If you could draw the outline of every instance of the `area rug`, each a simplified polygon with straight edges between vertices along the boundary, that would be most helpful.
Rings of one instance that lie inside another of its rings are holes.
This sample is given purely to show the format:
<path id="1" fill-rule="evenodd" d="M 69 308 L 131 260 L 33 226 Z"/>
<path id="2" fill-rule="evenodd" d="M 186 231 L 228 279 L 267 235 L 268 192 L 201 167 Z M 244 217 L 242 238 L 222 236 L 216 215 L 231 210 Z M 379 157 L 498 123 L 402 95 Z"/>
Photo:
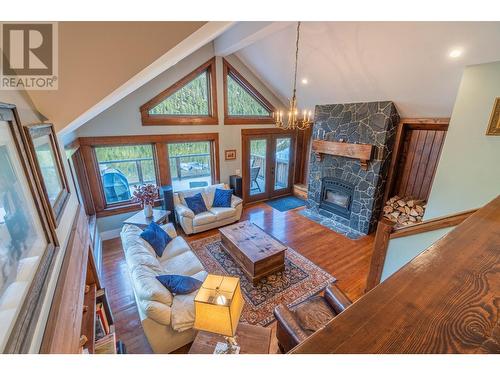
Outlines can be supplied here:
<path id="1" fill-rule="evenodd" d="M 303 206 L 305 206 L 305 201 L 294 196 L 286 196 L 288 197 L 284 197 L 271 200 L 265 202 L 265 203 L 278 210 L 282 212 L 283 212 Z"/>
<path id="2" fill-rule="evenodd" d="M 242 312 L 241 321 L 251 324 L 265 326 L 274 321 L 273 309 L 280 303 L 289 305 L 300 302 L 317 293 L 335 280 L 335 278 L 313 263 L 289 247 L 285 255 L 285 267 L 284 271 L 262 278 L 255 287 L 245 276 L 238 264 L 220 247 L 220 234 L 191 242 L 190 245 L 208 273 L 234 276 L 239 277 L 242 291 L 246 303 Z"/>

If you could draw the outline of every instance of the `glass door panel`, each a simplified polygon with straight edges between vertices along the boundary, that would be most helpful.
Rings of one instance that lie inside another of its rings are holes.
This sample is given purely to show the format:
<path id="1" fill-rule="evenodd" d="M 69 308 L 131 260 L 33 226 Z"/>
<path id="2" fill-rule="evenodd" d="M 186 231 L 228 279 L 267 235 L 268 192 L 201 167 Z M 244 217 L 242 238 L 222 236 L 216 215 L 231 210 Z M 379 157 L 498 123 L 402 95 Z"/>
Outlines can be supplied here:
<path id="1" fill-rule="evenodd" d="M 291 150 L 291 138 L 287 137 L 288 138 L 276 138 L 275 143 L 275 157 L 274 180 L 274 191 L 278 190 L 287 189 L 289 186 L 290 160 Z"/>
<path id="2" fill-rule="evenodd" d="M 250 195 L 254 195 L 261 194 L 266 192 L 266 172 L 267 150 L 267 139 L 251 139 L 250 144 L 249 173 Z"/>

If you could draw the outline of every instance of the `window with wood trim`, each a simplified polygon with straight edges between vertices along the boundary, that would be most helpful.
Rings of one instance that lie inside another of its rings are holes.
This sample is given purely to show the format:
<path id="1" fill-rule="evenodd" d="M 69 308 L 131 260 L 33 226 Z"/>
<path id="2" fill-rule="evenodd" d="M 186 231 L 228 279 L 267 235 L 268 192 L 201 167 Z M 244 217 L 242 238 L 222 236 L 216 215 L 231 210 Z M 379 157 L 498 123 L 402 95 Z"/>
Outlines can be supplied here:
<path id="1" fill-rule="evenodd" d="M 261 94 L 232 66 L 223 58 L 223 69 L 224 77 L 223 81 L 224 87 L 224 123 L 229 125 L 234 124 L 269 124 L 273 123 L 273 119 L 272 114 L 275 110 L 274 106 Z"/>
<path id="2" fill-rule="evenodd" d="M 196 185 L 219 183 L 219 152 L 218 133 L 203 133 L 201 134 L 142 135 L 134 136 L 88 137 L 79 138 L 81 154 L 96 215 L 100 217 L 139 210 L 139 205 L 130 201 L 136 184 L 153 183 L 158 186 L 173 185 L 175 191 L 184 190 Z M 160 200 L 155 204 L 160 205 Z"/>
<path id="3" fill-rule="evenodd" d="M 218 124 L 216 88 L 215 69 L 215 58 L 212 58 L 189 74 L 168 88 L 146 103 L 140 108 L 142 121 L 142 125 L 211 125 Z"/>

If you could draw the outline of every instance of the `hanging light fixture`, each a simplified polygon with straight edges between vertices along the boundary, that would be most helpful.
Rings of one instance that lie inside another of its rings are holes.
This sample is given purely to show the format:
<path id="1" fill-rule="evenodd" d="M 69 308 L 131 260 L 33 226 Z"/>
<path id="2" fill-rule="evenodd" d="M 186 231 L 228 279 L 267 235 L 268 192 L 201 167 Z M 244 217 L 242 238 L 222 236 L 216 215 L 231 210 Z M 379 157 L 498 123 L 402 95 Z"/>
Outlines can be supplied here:
<path id="1" fill-rule="evenodd" d="M 286 130 L 304 130 L 310 127 L 313 122 L 312 119 L 312 111 L 304 110 L 300 112 L 297 105 L 296 93 L 297 71 L 299 47 L 300 29 L 301 22 L 297 22 L 297 27 L 296 49 L 295 60 L 294 81 L 293 86 L 293 93 L 288 113 L 283 113 L 283 111 L 278 111 L 273 114 L 276 127 Z"/>

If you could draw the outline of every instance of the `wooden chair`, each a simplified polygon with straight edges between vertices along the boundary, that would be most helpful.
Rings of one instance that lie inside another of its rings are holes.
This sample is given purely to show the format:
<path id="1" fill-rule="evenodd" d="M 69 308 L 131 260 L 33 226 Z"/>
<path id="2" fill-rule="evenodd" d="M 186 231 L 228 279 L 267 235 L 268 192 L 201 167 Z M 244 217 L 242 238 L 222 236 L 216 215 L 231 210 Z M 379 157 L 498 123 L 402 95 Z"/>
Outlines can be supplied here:
<path id="1" fill-rule="evenodd" d="M 258 183 L 257 179 L 260 172 L 260 167 L 258 166 L 256 167 L 251 167 L 250 170 L 250 191 L 256 190 L 258 189 L 260 193 L 261 191 L 261 189 Z M 254 183 L 258 186 L 256 188 L 252 188 L 252 187 Z"/>

